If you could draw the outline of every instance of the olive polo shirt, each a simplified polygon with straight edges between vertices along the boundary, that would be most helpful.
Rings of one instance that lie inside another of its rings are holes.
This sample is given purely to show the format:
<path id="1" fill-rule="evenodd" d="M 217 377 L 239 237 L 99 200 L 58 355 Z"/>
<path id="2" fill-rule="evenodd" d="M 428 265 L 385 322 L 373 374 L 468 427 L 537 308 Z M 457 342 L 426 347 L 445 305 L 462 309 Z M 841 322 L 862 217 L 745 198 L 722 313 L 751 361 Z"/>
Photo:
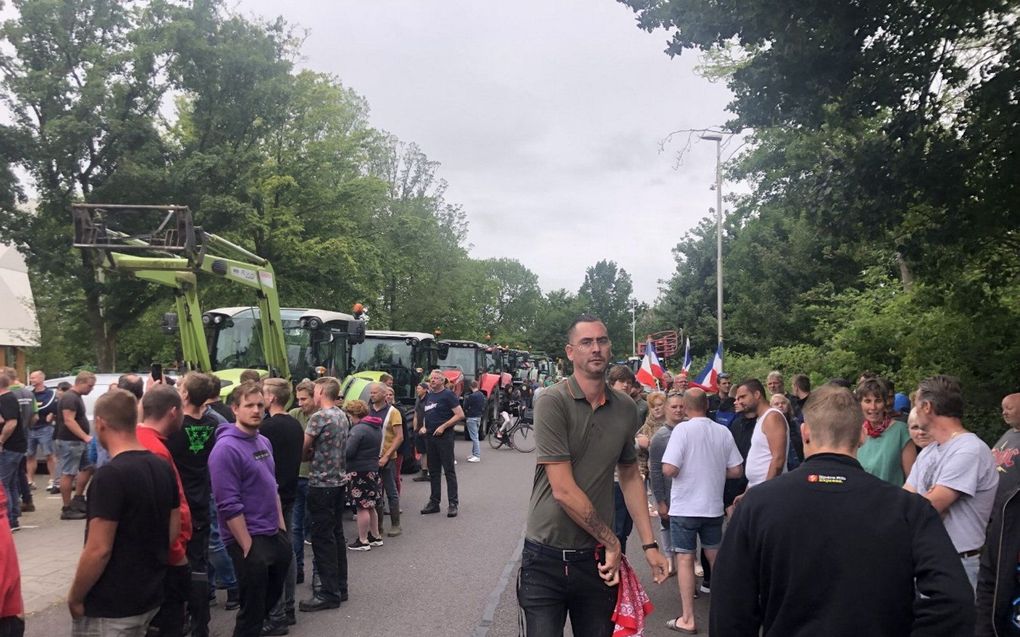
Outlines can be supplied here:
<path id="1" fill-rule="evenodd" d="M 554 499 L 545 468 L 546 463 L 571 462 L 574 480 L 590 500 L 602 521 L 612 528 L 614 512 L 613 475 L 617 464 L 634 464 L 636 460 L 634 438 L 639 427 L 636 403 L 626 394 L 606 386 L 604 403 L 593 409 L 575 380 L 573 376 L 542 391 L 535 404 L 534 415 L 538 458 L 530 504 L 526 535 L 528 539 L 546 545 L 563 549 L 593 548 L 597 543 L 595 538 L 574 522 Z"/>

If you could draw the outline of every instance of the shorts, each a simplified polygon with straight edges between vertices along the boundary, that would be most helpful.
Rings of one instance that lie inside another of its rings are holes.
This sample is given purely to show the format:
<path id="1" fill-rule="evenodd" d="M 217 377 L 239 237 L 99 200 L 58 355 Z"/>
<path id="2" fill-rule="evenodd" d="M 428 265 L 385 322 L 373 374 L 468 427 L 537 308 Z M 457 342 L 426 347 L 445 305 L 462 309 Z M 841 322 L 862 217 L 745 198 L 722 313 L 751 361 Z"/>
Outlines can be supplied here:
<path id="1" fill-rule="evenodd" d="M 75 475 L 79 472 L 84 454 L 86 449 L 86 444 L 82 441 L 58 440 L 53 441 L 57 458 L 57 475 Z"/>
<path id="2" fill-rule="evenodd" d="M 348 494 L 351 503 L 358 509 L 375 509 L 377 500 L 382 496 L 380 475 L 376 470 L 367 472 L 353 472 L 348 474 Z"/>
<path id="3" fill-rule="evenodd" d="M 34 428 L 29 428 L 27 438 L 28 446 L 27 451 L 28 457 L 35 457 L 40 448 L 45 456 L 49 456 L 53 455 L 54 451 L 53 439 L 54 435 L 54 427 L 48 425 L 40 427 Z"/>
<path id="4" fill-rule="evenodd" d="M 674 553 L 691 554 L 696 552 L 698 539 L 700 538 L 702 548 L 710 550 L 718 548 L 722 541 L 724 516 L 712 517 L 700 517 L 670 516 L 670 534 Z"/>

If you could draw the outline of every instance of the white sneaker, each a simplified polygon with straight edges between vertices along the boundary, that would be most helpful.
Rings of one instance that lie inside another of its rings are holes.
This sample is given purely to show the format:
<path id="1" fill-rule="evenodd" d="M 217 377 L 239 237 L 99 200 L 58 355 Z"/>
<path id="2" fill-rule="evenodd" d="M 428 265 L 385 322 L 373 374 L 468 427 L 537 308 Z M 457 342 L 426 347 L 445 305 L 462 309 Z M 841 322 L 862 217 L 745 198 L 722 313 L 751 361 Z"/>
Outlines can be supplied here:
<path id="1" fill-rule="evenodd" d="M 480 457 L 476 456 L 471 456 L 466 460 L 469 462 L 475 463 L 480 462 Z"/>

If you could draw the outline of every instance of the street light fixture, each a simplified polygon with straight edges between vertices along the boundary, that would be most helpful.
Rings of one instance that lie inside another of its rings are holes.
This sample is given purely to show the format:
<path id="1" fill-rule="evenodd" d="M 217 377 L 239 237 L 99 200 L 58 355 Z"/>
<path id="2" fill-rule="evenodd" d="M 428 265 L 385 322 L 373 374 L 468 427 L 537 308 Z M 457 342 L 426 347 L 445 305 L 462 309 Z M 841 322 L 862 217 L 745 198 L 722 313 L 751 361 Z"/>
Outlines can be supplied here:
<path id="1" fill-rule="evenodd" d="M 723 281 L 722 258 L 722 221 L 723 217 L 722 198 L 721 146 L 723 136 L 718 133 L 707 133 L 700 136 L 703 140 L 715 142 L 717 151 L 716 162 L 716 179 L 714 187 L 717 197 L 716 215 L 717 225 L 717 328 L 719 345 L 723 343 Z"/>

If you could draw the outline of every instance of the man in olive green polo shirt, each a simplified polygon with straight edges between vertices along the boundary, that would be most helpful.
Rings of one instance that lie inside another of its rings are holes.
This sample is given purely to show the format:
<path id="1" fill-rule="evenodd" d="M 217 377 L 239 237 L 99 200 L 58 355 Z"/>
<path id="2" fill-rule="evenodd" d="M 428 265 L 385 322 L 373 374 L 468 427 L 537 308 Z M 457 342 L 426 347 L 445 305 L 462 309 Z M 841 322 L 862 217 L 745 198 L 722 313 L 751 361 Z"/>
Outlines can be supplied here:
<path id="1" fill-rule="evenodd" d="M 656 582 L 666 579 L 667 562 L 654 541 L 643 485 L 638 470 L 634 441 L 638 423 L 635 403 L 625 394 L 606 386 L 605 373 L 611 352 L 607 329 L 600 319 L 583 314 L 568 328 L 566 353 L 574 368 L 573 376 L 543 391 L 535 405 L 535 429 L 539 451 L 517 590 L 523 631 L 528 637 L 562 635 L 568 613 L 574 635 L 605 637 L 612 635 L 622 550 L 612 528 L 614 514 L 613 473 L 618 468 L 620 485 Z"/>

